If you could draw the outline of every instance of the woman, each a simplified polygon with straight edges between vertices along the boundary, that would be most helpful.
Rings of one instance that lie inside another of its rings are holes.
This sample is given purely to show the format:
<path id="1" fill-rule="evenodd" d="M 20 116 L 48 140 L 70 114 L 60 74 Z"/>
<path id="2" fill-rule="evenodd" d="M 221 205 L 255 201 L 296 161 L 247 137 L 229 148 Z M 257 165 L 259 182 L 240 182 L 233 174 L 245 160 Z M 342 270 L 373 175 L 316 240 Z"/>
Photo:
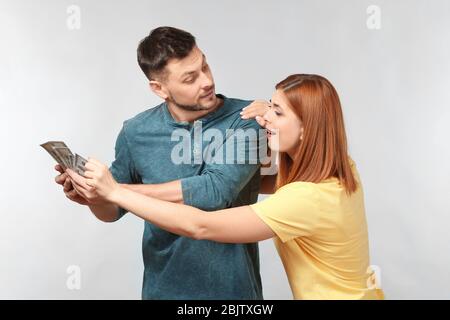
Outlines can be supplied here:
<path id="1" fill-rule="evenodd" d="M 151 198 L 121 187 L 114 179 L 106 166 L 94 159 L 90 159 L 86 165 L 86 180 L 82 181 L 73 171 L 68 171 L 77 190 L 83 193 L 83 188 L 95 190 L 101 197 L 170 232 L 195 239 L 204 239 L 227 243 L 247 243 L 273 238 L 282 261 L 295 299 L 383 299 L 383 292 L 370 285 L 368 238 L 362 189 L 355 165 L 347 154 L 347 145 L 342 112 L 338 95 L 329 81 L 319 75 L 291 75 L 277 85 L 270 104 L 266 105 L 262 102 L 257 102 L 243 110 L 243 117 L 255 117 L 259 124 L 267 129 L 270 150 L 279 151 L 279 170 L 276 179 L 264 178 L 263 187 L 264 191 L 275 194 L 256 204 L 216 211 L 212 214 L 193 207 Z"/>

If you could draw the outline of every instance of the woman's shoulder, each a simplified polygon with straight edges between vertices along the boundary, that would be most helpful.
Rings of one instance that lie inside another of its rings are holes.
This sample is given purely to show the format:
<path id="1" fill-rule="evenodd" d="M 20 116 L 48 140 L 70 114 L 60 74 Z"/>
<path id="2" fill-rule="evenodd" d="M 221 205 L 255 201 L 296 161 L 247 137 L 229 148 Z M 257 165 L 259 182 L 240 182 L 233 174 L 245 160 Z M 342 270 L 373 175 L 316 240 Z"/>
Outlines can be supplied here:
<path id="1" fill-rule="evenodd" d="M 284 193 L 289 192 L 293 192 L 298 194 L 303 193 L 309 194 L 314 193 L 320 193 L 322 190 L 328 193 L 332 190 L 337 191 L 345 191 L 338 178 L 336 177 L 330 177 L 319 182 L 294 181 L 287 184 L 281 187 L 275 191 L 275 195 L 277 192 Z M 357 169 L 356 164 L 350 156 L 349 159 L 349 163 L 356 180 L 360 183 L 359 173 Z"/>
<path id="2" fill-rule="evenodd" d="M 295 199 L 298 199 L 306 197 L 309 198 L 314 197 L 312 198 L 317 198 L 318 192 L 318 187 L 316 183 L 300 181 L 296 181 L 287 184 L 277 189 L 273 195 L 274 196 L 283 196 L 288 195 Z"/>

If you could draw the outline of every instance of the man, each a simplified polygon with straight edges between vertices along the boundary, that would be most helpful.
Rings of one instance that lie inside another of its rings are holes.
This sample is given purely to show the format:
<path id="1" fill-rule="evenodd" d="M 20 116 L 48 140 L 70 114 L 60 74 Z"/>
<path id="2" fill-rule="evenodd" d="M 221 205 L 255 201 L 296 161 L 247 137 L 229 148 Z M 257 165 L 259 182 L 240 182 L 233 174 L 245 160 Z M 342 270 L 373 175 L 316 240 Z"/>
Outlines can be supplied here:
<path id="1" fill-rule="evenodd" d="M 220 144 L 224 149 L 231 137 L 227 130 L 238 129 L 259 131 L 259 125 L 253 120 L 242 120 L 239 113 L 250 101 L 231 99 L 221 95 L 216 95 L 214 81 L 205 56 L 196 44 L 195 38 L 188 32 L 170 27 L 155 28 L 138 46 L 138 63 L 148 79 L 151 90 L 166 102 L 143 112 L 125 122 L 116 142 L 115 159 L 110 168 L 115 179 L 133 190 L 143 194 L 165 200 L 187 204 L 206 210 L 214 210 L 256 202 L 259 189 L 259 164 L 247 161 L 243 164 L 206 162 L 201 156 L 211 142 L 199 140 L 195 135 L 213 129 L 224 137 Z M 257 244 L 221 244 L 209 241 L 196 241 L 166 232 L 145 221 L 143 240 L 144 276 L 142 294 L 143 299 L 263 299 L 259 269 L 259 257 Z M 98 201 L 94 190 L 82 192 L 73 187 L 69 177 L 58 167 L 61 174 L 55 178 L 59 184 L 63 184 L 66 196 L 73 201 L 88 206 L 94 215 L 102 221 L 111 222 L 118 220 L 125 214 L 124 210 L 111 204 Z M 183 130 L 188 134 L 189 150 L 189 163 L 175 163 L 173 151 L 179 142 L 173 139 L 174 130 Z M 245 156 L 248 160 L 251 147 L 250 143 L 244 145 Z"/>

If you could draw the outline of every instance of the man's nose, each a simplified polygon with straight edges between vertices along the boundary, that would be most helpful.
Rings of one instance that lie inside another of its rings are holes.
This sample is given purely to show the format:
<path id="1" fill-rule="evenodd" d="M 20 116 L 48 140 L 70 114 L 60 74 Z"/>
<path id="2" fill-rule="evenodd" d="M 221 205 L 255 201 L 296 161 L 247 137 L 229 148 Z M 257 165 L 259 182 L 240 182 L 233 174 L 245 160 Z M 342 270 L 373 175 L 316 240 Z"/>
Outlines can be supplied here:
<path id="1" fill-rule="evenodd" d="M 202 83 L 202 88 L 206 90 L 206 91 L 210 89 L 213 85 L 213 83 L 212 78 L 207 75 L 208 74 L 202 73 L 203 74 Z"/>

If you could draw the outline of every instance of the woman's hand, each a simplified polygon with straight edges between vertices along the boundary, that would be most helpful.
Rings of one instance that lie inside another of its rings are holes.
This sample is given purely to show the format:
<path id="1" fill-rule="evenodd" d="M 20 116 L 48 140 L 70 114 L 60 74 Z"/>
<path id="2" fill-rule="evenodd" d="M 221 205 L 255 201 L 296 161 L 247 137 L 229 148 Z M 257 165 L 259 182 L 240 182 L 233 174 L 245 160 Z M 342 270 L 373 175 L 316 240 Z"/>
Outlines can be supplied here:
<path id="1" fill-rule="evenodd" d="M 256 100 L 246 107 L 242 109 L 241 116 L 242 119 L 249 119 L 259 117 L 257 116 L 262 117 L 268 111 L 270 107 L 270 103 L 264 100 Z"/>
<path id="2" fill-rule="evenodd" d="M 120 185 L 115 181 L 107 166 L 95 159 L 89 157 L 89 159 L 85 166 L 84 178 L 69 169 L 67 171 L 69 175 L 73 180 L 74 186 L 78 193 L 88 200 L 95 202 L 99 202 L 103 201 L 112 202 L 114 193 L 120 189 Z"/>
<path id="3" fill-rule="evenodd" d="M 94 188 L 98 196 L 108 201 L 112 201 L 112 197 L 114 193 L 120 189 L 120 185 L 116 182 L 112 175 L 107 166 L 95 159 L 89 158 L 87 163 L 85 165 L 85 170 L 84 174 L 86 179 L 86 184 L 90 187 Z"/>

